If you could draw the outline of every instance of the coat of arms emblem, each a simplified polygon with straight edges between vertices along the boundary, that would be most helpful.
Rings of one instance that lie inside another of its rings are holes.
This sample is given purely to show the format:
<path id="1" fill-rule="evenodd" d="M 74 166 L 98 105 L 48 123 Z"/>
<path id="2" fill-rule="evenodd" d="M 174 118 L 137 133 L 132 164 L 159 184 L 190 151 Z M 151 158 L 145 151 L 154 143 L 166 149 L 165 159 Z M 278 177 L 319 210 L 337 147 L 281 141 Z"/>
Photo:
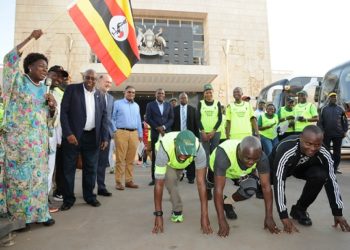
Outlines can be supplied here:
<path id="1" fill-rule="evenodd" d="M 166 47 L 166 41 L 162 36 L 163 29 L 161 27 L 155 35 L 154 31 L 154 27 L 153 25 L 152 29 L 144 27 L 144 29 L 139 27 L 138 26 L 137 43 L 140 54 L 148 56 L 158 55 L 163 56 L 164 54 L 164 47 Z"/>

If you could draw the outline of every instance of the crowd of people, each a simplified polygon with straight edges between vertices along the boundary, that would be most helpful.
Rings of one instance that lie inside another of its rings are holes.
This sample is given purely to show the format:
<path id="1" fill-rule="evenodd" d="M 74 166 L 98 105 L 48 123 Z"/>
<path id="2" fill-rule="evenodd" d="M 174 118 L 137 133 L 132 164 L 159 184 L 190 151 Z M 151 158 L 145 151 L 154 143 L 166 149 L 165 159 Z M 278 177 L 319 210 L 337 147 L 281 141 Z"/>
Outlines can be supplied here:
<path id="1" fill-rule="evenodd" d="M 59 65 L 48 68 L 49 61 L 43 54 L 31 53 L 23 59 L 24 75 L 19 68 L 23 48 L 32 38 L 39 39 L 42 35 L 42 30 L 34 30 L 30 36 L 5 56 L 2 92 L 4 112 L 0 113 L 1 124 L 0 132 L 0 212 L 13 220 L 24 220 L 28 228 L 33 223 L 41 223 L 45 226 L 52 226 L 55 222 L 50 213 L 71 209 L 76 201 L 74 189 L 77 164 L 81 160 L 83 196 L 86 203 L 94 207 L 100 206 L 97 196 L 113 196 L 105 182 L 106 166 L 113 167 L 115 176 L 115 189 L 121 191 L 139 188 L 134 179 L 134 162 L 139 143 L 144 143 L 143 161 L 146 165 L 147 155 L 151 160 L 151 176 L 149 185 L 154 187 L 155 219 L 153 233 L 164 232 L 162 204 L 162 196 L 164 184 L 169 193 L 172 210 L 171 222 L 180 223 L 184 221 L 183 206 L 177 185 L 185 173 L 189 184 L 197 183 L 201 209 L 200 222 L 203 233 L 212 234 L 208 213 L 208 200 L 214 200 L 219 225 L 218 236 L 227 237 L 230 229 L 226 219 L 238 219 L 233 204 L 256 196 L 264 199 L 265 205 L 264 227 L 272 233 L 280 233 L 273 217 L 273 193 L 275 198 L 277 210 L 285 231 L 291 233 L 298 230 L 288 215 L 286 203 L 285 182 L 290 175 L 307 181 L 298 202 L 291 207 L 290 216 L 302 225 L 309 226 L 313 224 L 306 209 L 312 204 L 323 187 L 325 187 L 336 226 L 340 225 L 342 231 L 350 231 L 350 227 L 342 214 L 343 204 L 335 174 L 339 172 L 341 139 L 347 134 L 348 124 L 344 110 L 337 104 L 336 93 L 329 93 L 329 103 L 318 113 L 314 104 L 307 102 L 307 94 L 304 90 L 297 93 L 297 100 L 287 95 L 285 101 L 286 105 L 277 110 L 273 104 L 268 104 L 263 100 L 258 100 L 258 108 L 254 111 L 249 99 L 244 97 L 241 87 L 233 88 L 234 101 L 225 107 L 215 98 L 212 84 L 205 84 L 203 88 L 203 98 L 196 107 L 189 105 L 188 95 L 184 92 L 179 95 L 179 105 L 176 99 L 166 102 L 164 88 L 155 90 L 155 100 L 147 104 L 146 113 L 142 122 L 139 105 L 135 101 L 136 89 L 132 86 L 125 86 L 123 99 L 116 100 L 109 92 L 113 81 L 109 75 L 98 75 L 92 68 L 83 73 L 83 82 L 75 84 L 65 84 L 70 75 Z M 227 178 L 238 187 L 231 196 L 224 196 L 223 192 Z M 50 204 L 51 190 L 53 199 L 63 202 L 59 209 Z M 331 142 L 333 146 L 333 154 L 329 153 Z M 93 192 L 97 182 L 97 195 Z M 115 152 L 115 165 L 112 156 Z"/>

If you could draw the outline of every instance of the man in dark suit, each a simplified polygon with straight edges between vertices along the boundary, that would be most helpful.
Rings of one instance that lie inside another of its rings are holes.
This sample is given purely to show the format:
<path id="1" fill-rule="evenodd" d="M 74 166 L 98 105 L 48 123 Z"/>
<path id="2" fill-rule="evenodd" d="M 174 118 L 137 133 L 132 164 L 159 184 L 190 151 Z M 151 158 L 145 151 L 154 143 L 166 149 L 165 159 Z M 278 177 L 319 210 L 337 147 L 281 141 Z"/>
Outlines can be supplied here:
<path id="1" fill-rule="evenodd" d="M 151 102 L 147 104 L 146 111 L 146 121 L 151 127 L 151 136 L 152 158 L 152 181 L 148 184 L 151 186 L 155 184 L 154 169 L 155 171 L 155 145 L 160 135 L 163 136 L 166 132 L 170 132 L 173 124 L 174 118 L 173 108 L 169 103 L 164 101 L 165 97 L 165 90 L 160 88 L 156 90 L 156 100 Z"/>
<path id="2" fill-rule="evenodd" d="M 172 131 L 182 131 L 187 129 L 188 130 L 192 131 L 197 138 L 199 138 L 199 131 L 196 116 L 196 109 L 192 106 L 188 104 L 188 97 L 186 93 L 182 92 L 179 96 L 180 104 L 174 108 L 174 122 L 172 127 Z M 186 169 L 186 175 L 189 183 L 192 184 L 194 183 L 195 175 L 195 166 L 193 161 Z"/>
<path id="3" fill-rule="evenodd" d="M 83 169 L 83 196 L 85 201 L 92 206 L 97 207 L 101 205 L 93 191 L 95 186 L 99 149 L 105 150 L 108 144 L 108 123 L 106 107 L 106 103 L 104 97 L 99 90 L 95 90 L 95 84 L 97 79 L 97 75 L 95 71 L 90 69 L 83 74 L 84 82 L 79 84 L 74 84 L 68 85 L 64 93 L 61 105 L 61 113 L 60 117 L 62 129 L 63 169 L 65 183 L 65 187 L 63 200 L 62 211 L 70 209 L 73 205 L 75 201 L 74 190 L 74 184 L 76 168 L 76 160 L 79 153 L 82 155 Z"/>
<path id="4" fill-rule="evenodd" d="M 97 172 L 98 195 L 105 196 L 112 196 L 112 193 L 107 190 L 105 183 L 105 174 L 106 168 L 109 164 L 109 152 L 111 143 L 110 143 L 113 136 L 112 126 L 111 122 L 111 118 L 113 110 L 114 102 L 114 97 L 108 93 L 112 85 L 112 79 L 109 75 L 105 74 L 106 75 L 100 75 L 98 79 L 98 88 L 103 95 L 106 103 L 107 116 L 108 120 L 108 146 L 105 150 L 100 149 L 99 154 Z"/>

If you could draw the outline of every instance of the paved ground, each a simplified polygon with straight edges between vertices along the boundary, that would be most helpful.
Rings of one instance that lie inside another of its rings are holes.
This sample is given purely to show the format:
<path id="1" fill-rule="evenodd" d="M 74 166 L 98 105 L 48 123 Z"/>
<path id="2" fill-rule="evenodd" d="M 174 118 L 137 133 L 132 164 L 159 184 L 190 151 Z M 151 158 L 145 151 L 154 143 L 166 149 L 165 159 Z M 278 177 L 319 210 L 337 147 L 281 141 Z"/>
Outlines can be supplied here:
<path id="1" fill-rule="evenodd" d="M 196 186 L 189 184 L 184 180 L 180 185 L 184 206 L 185 221 L 181 224 L 174 224 L 169 221 L 170 215 L 170 204 L 166 190 L 163 205 L 165 225 L 165 233 L 156 236 L 151 233 L 153 222 L 153 188 L 148 186 L 150 168 L 144 169 L 136 167 L 136 182 L 142 187 L 137 190 L 116 191 L 113 187 L 113 175 L 107 174 L 107 182 L 114 196 L 108 198 L 98 197 L 102 204 L 100 208 L 94 208 L 84 203 L 81 193 L 81 173 L 78 171 L 76 186 L 77 202 L 71 210 L 54 214 L 56 224 L 49 228 L 36 224 L 29 232 L 17 233 L 16 244 L 8 249 L 42 250 L 99 249 L 113 249 L 144 250 L 169 249 L 173 250 L 182 249 L 190 250 L 195 249 L 237 249 L 241 250 L 256 249 L 282 249 L 287 250 L 291 249 L 326 250 L 330 249 L 345 250 L 350 249 L 350 233 L 345 233 L 331 227 L 333 219 L 324 190 L 309 210 L 310 215 L 313 220 L 313 226 L 309 228 L 298 226 L 300 233 L 289 235 L 282 233 L 278 235 L 272 235 L 263 229 L 264 206 L 263 201 L 254 198 L 236 205 L 238 220 L 230 221 L 231 233 L 227 239 L 220 239 L 215 233 L 208 236 L 200 233 L 198 196 Z M 344 174 L 338 176 L 345 205 L 344 215 L 350 220 L 350 160 L 342 160 L 341 167 Z M 296 179 L 288 179 L 287 186 L 287 193 L 288 207 L 295 203 L 301 191 L 304 182 Z M 210 221 L 214 231 L 218 230 L 216 215 L 213 202 L 209 202 Z M 276 223 L 281 225 L 274 208 Z M 233 187 L 228 185 L 227 192 Z"/>

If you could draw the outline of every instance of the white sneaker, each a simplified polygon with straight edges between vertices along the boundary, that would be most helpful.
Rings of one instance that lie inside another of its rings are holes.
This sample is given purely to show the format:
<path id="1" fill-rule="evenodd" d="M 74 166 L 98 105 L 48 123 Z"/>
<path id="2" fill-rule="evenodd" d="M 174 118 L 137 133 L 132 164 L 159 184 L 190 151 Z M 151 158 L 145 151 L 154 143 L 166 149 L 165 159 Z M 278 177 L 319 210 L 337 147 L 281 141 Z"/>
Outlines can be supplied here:
<path id="1" fill-rule="evenodd" d="M 57 201 L 63 201 L 63 195 L 61 195 L 55 194 L 53 197 L 54 200 Z"/>

